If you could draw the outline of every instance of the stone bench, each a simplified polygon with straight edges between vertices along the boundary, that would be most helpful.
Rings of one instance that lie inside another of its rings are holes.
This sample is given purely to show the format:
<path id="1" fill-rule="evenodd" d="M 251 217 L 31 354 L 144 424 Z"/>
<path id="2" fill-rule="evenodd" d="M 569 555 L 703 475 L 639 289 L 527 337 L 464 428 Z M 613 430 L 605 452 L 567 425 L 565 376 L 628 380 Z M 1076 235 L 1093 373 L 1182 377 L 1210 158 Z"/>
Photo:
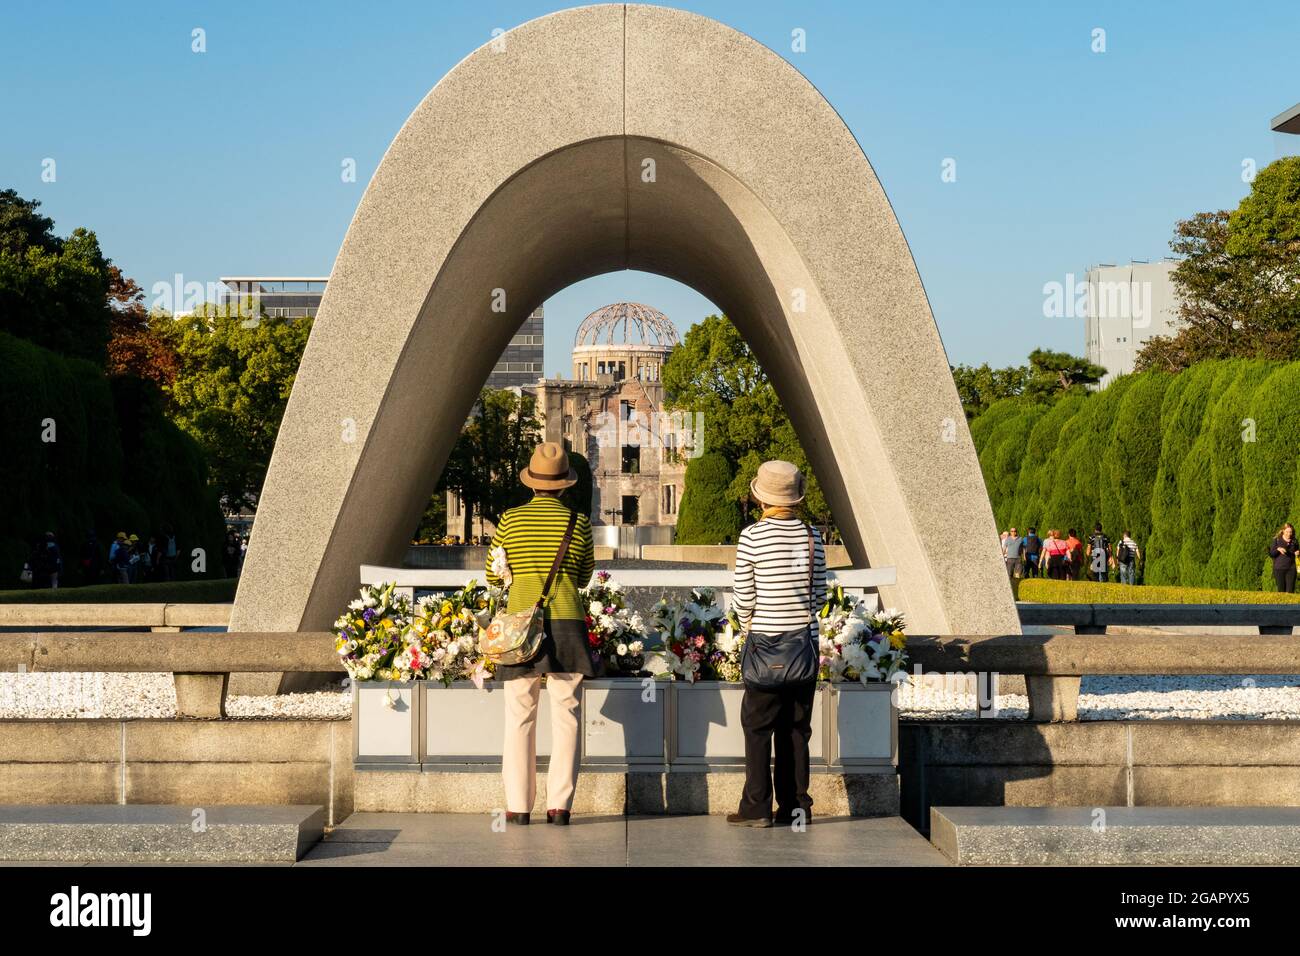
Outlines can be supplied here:
<path id="1" fill-rule="evenodd" d="M 1000 807 L 931 807 L 931 842 L 953 862 L 962 865 L 1131 865 L 1152 866 L 1295 865 L 1300 863 L 1300 807 Z"/>
<path id="2" fill-rule="evenodd" d="M 244 862 L 295 862 L 324 837 L 325 807 L 308 805 L 214 806 L 204 808 L 164 805 L 55 804 L 34 806 L 0 805 L 0 861 L 219 863 Z"/>
<path id="3" fill-rule="evenodd" d="M 1058 634 L 1040 635 L 908 637 L 909 667 L 930 672 L 1025 675 L 1031 721 L 1075 720 L 1082 675 L 1300 674 L 1300 643 L 1288 636 L 1212 635 L 1175 634 L 1165 635 L 1125 635 L 1121 640 L 1100 635 Z"/>
<path id="4" fill-rule="evenodd" d="M 179 716 L 217 718 L 224 717 L 230 672 L 344 672 L 334 648 L 334 636 L 326 632 L 219 633 L 39 632 L 0 634 L 0 668 L 11 671 L 44 672 L 169 672 L 174 675 Z"/>
<path id="5" fill-rule="evenodd" d="M 1016 605 L 1022 625 L 1071 626 L 1077 634 L 1105 634 L 1109 626 L 1236 626 L 1257 627 L 1260 634 L 1291 634 L 1293 628 L 1300 625 L 1300 603 L 1280 604 L 1058 604 L 1021 602 Z"/>

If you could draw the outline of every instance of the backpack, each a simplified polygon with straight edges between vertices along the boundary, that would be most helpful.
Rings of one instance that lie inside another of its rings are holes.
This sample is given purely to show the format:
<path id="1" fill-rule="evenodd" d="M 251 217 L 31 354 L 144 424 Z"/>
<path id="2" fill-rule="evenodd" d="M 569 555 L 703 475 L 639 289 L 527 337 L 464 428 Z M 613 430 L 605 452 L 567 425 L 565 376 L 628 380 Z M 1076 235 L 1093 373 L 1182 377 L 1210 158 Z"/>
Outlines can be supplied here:
<path id="1" fill-rule="evenodd" d="M 1126 565 L 1134 563 L 1136 556 L 1134 547 L 1122 539 L 1116 550 L 1116 557 L 1119 563 Z"/>

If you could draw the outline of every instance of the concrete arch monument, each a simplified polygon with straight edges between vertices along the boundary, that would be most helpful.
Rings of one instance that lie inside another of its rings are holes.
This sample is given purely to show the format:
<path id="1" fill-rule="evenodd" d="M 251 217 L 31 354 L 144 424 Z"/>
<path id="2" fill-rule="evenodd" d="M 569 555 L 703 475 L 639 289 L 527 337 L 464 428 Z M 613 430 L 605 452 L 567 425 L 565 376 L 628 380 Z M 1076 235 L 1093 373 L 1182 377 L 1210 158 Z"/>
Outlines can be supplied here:
<path id="1" fill-rule="evenodd" d="M 1012 633 L 1019 627 L 979 466 L 922 284 L 889 202 L 856 139 L 817 90 L 783 59 L 745 35 L 698 15 L 655 6 L 607 4 L 567 10 L 526 23 L 470 54 L 434 87 L 398 132 L 365 192 L 333 269 L 283 420 L 259 506 L 231 623 L 231 630 L 325 630 L 356 590 L 360 563 L 396 565 L 486 375 L 524 318 L 545 298 L 582 278 L 623 268 L 655 272 L 693 286 L 725 310 L 754 348 L 792 417 L 856 562 L 897 567 L 897 583 L 883 599 L 904 609 L 915 633 Z"/>

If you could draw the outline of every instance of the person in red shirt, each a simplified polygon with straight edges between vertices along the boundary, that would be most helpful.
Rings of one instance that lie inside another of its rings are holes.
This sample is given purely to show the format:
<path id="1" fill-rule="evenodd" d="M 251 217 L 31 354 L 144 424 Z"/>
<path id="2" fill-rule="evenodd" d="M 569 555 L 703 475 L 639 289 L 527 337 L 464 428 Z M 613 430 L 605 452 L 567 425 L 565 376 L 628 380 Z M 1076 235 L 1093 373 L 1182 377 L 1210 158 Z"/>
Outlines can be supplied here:
<path id="1" fill-rule="evenodd" d="M 1083 542 L 1077 536 L 1076 529 L 1070 528 L 1066 542 L 1069 549 L 1069 559 L 1068 578 L 1077 579 L 1079 575 L 1079 571 L 1083 564 Z"/>

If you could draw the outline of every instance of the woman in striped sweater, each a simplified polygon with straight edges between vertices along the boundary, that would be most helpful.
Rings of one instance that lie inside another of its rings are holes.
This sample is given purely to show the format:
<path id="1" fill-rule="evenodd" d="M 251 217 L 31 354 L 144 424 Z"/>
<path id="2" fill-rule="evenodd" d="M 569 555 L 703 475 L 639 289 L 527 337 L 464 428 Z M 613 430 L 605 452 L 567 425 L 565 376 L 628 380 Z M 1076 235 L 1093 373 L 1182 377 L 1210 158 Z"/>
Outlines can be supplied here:
<path id="1" fill-rule="evenodd" d="M 817 611 L 826 600 L 826 564 L 820 533 L 802 520 L 800 507 L 804 497 L 804 477 L 789 461 L 764 462 L 751 484 L 752 497 L 762 509 L 762 520 L 743 529 L 738 540 L 731 606 L 746 633 L 778 635 L 807 628 L 814 654 L 818 654 Z M 810 823 L 812 800 L 809 794 L 811 720 L 816 685 L 815 681 L 774 690 L 745 689 L 740 718 L 745 739 L 746 779 L 738 812 L 727 816 L 729 824 L 766 827 L 772 825 L 773 779 L 771 757 L 775 738 L 775 792 L 778 824 Z"/>
<path id="2" fill-rule="evenodd" d="M 579 727 L 581 680 L 598 674 L 587 644 L 586 616 L 577 592 L 587 585 L 594 570 L 594 551 L 589 516 L 577 513 L 569 543 L 544 605 L 544 637 L 538 655 L 524 664 L 497 666 L 496 677 L 504 681 L 506 721 L 502 768 L 508 823 L 527 825 L 536 794 L 536 721 L 542 674 L 546 674 L 552 726 L 552 748 L 547 779 L 547 823 L 568 825 L 577 777 L 580 750 Z M 535 449 L 529 466 L 520 472 L 520 481 L 536 493 L 530 502 L 506 512 L 497 527 L 488 556 L 486 574 L 490 585 L 509 585 L 508 612 L 526 611 L 536 603 L 574 513 L 558 497 L 578 480 L 565 451 L 558 443 L 548 442 Z M 503 575 L 493 557 L 503 548 L 508 569 Z"/>

